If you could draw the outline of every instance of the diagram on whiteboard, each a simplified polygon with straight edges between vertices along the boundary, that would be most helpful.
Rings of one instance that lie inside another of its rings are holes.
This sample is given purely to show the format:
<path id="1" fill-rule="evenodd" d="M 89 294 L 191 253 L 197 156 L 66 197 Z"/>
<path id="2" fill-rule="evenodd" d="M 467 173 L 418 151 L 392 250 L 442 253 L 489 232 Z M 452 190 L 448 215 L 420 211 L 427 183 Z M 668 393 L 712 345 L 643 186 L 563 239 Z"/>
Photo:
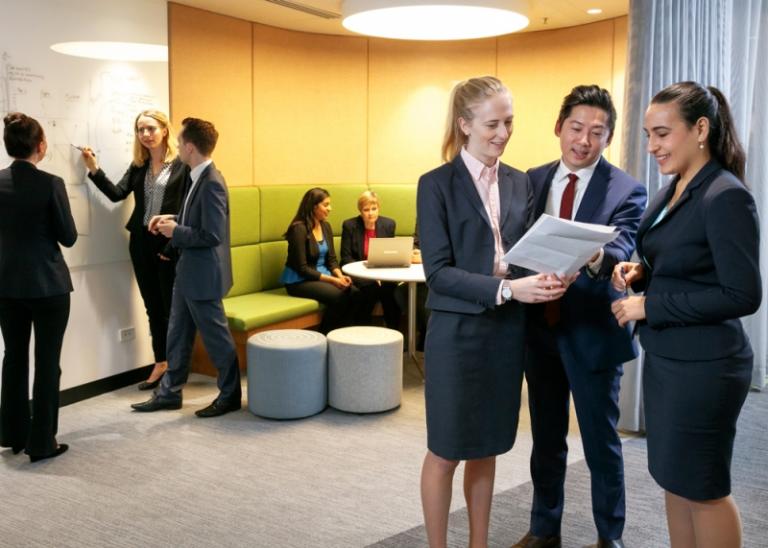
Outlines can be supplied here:
<path id="1" fill-rule="evenodd" d="M 124 260 L 127 256 L 126 236 L 123 226 L 132 205 L 132 199 L 127 203 L 114 204 L 100 193 L 87 178 L 80 151 L 73 146 L 89 146 L 94 149 L 100 166 L 114 183 L 118 182 L 132 159 L 134 121 L 138 112 L 151 108 L 162 108 L 167 100 L 158 100 L 156 88 L 167 89 L 162 85 L 154 87 L 145 67 L 140 71 L 130 63 L 114 63 L 96 60 L 69 58 L 47 51 L 45 60 L 21 58 L 19 54 L 0 50 L 0 110 L 3 116 L 8 112 L 19 111 L 36 118 L 43 126 L 48 143 L 48 153 L 38 167 L 62 177 L 65 182 L 79 236 L 76 246 L 64 251 L 69 265 L 74 266 Z M 0 153 L 0 167 L 6 167 L 10 161 L 3 149 Z M 155 71 L 164 77 L 163 70 Z"/>

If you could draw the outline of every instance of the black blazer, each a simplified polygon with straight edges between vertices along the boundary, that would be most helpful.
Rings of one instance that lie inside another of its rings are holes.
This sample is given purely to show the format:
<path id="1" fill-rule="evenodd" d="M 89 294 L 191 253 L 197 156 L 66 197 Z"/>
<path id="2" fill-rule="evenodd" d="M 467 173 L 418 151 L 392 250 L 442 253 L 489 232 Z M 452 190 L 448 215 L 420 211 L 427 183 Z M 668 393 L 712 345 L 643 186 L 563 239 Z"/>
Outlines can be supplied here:
<path id="1" fill-rule="evenodd" d="M 673 359 L 690 360 L 713 360 L 727 357 L 741 351 L 747 341 L 739 317 L 755 313 L 761 302 L 761 282 L 759 268 L 759 227 L 755 204 L 752 195 L 738 179 L 715 161 L 711 161 L 693 178 L 675 204 L 658 223 L 654 222 L 673 194 L 677 183 L 677 178 L 654 197 L 641 222 L 638 233 L 638 253 L 644 263 L 646 274 L 644 281 L 633 288 L 645 291 L 646 320 L 637 324 L 641 342 L 648 352 Z"/>
<path id="2" fill-rule="evenodd" d="M 361 215 L 357 217 L 345 220 L 342 226 L 341 249 L 340 253 L 342 265 L 358 261 L 364 260 L 365 225 Z M 377 238 L 395 237 L 396 223 L 393 219 L 381 216 L 376 220 L 375 229 L 375 234 Z"/>
<path id="3" fill-rule="evenodd" d="M 126 199 L 130 194 L 134 192 L 135 207 L 125 227 L 128 231 L 135 232 L 146 230 L 143 221 L 145 204 L 144 203 L 144 178 L 151 162 L 147 161 L 143 166 L 139 167 L 131 164 L 117 185 L 113 184 L 100 168 L 95 174 L 88 173 L 88 177 L 92 180 L 99 190 L 107 196 L 111 201 L 116 202 Z M 177 214 L 180 208 L 182 195 L 184 191 L 184 181 L 190 169 L 177 158 L 172 162 L 170 178 L 167 184 L 160 212 L 162 214 Z"/>
<path id="4" fill-rule="evenodd" d="M 286 264 L 307 280 L 320 280 L 321 273 L 315 269 L 319 256 L 319 247 L 311 231 L 308 232 L 304 222 L 294 222 L 289 228 L 286 234 L 286 238 L 288 242 L 288 254 Z M 328 253 L 326 257 L 326 266 L 330 272 L 339 267 L 335 252 L 332 229 L 329 223 L 323 221 L 321 225 L 324 239 L 328 246 Z"/>
<path id="5" fill-rule="evenodd" d="M 77 238 L 77 233 L 63 180 L 59 177 L 37 169 L 32 163 L 16 160 L 7 168 L 0 171 L 0 298 L 40 298 L 65 294 L 73 290 L 69 272 L 58 243 L 68 247 L 73 246 Z"/>

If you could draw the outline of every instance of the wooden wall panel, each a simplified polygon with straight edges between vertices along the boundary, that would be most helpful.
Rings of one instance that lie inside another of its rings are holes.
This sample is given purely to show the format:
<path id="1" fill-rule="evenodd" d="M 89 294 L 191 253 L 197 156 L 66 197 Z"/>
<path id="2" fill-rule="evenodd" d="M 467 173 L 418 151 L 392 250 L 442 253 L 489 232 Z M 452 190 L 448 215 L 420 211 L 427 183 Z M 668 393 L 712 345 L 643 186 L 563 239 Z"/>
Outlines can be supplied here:
<path id="1" fill-rule="evenodd" d="M 252 26 L 249 22 L 177 4 L 169 3 L 169 38 L 171 118 L 177 128 L 183 118 L 190 116 L 202 118 L 213 122 L 220 134 L 213 158 L 230 186 L 251 185 L 253 168 L 252 121 L 252 81 L 251 77 L 252 55 Z"/>
<path id="2" fill-rule="evenodd" d="M 609 160 L 617 165 L 624 165 L 621 158 L 622 140 L 622 131 L 624 119 L 624 109 L 625 87 L 628 41 L 628 17 L 621 17 L 613 20 L 614 24 L 614 36 L 612 72 L 613 76 L 613 85 L 611 91 L 618 114 L 616 128 L 612 143 L 606 152 Z"/>
<path id="3" fill-rule="evenodd" d="M 367 39 L 296 32 L 255 24 L 253 66 L 254 180 L 256 184 L 288 184 L 364 183 L 366 179 L 367 153 Z"/>
<path id="4" fill-rule="evenodd" d="M 370 39 L 369 150 L 368 182 L 373 185 L 385 183 L 415 183 L 420 175 L 441 164 L 440 151 L 445 127 L 449 94 L 456 83 L 469 77 L 492 74 L 496 72 L 496 39 L 453 42 L 411 42 L 377 39 Z"/>
<path id="5" fill-rule="evenodd" d="M 498 73 L 500 78 L 509 88 L 515 99 L 514 134 L 502 160 L 520 169 L 526 169 L 556 159 L 560 157 L 559 141 L 554 134 L 554 128 L 562 99 L 576 84 L 597 84 L 611 91 L 614 84 L 613 74 L 614 52 L 614 24 L 612 19 L 591 24 L 574 27 L 506 36 L 498 39 Z M 615 96 L 615 103 L 620 106 L 624 98 Z"/>

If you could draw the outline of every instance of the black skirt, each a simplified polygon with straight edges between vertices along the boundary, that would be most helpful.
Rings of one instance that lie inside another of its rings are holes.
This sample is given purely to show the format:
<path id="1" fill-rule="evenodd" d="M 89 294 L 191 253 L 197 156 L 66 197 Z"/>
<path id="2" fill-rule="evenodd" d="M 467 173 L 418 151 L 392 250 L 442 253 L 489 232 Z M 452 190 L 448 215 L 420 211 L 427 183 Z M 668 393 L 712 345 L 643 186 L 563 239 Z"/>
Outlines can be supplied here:
<path id="1" fill-rule="evenodd" d="M 712 500 L 727 496 L 731 493 L 730 467 L 737 420 L 750 386 L 753 363 L 752 351 L 748 343 L 737 355 L 722 359 L 707 361 L 683 361 L 670 359 L 647 353 L 644 364 L 643 381 L 649 468 L 650 473 L 661 487 L 676 495 L 693 500 Z"/>
<path id="2" fill-rule="evenodd" d="M 513 447 L 517 430 L 524 365 L 524 314 L 520 303 L 512 302 L 476 315 L 447 312 L 435 310 L 430 315 L 425 345 L 425 391 L 428 445 L 429 450 L 441 457 L 452 460 L 476 459 L 502 454 Z"/>

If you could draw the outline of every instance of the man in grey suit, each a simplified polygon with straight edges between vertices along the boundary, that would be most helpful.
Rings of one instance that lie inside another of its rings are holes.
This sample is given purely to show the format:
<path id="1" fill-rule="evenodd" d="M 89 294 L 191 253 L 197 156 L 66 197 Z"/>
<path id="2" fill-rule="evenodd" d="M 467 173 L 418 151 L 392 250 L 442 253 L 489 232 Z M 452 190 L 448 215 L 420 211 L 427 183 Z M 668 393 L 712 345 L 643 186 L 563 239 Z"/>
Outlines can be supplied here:
<path id="1" fill-rule="evenodd" d="M 179 158 L 191 168 L 179 215 L 157 215 L 150 220 L 149 230 L 170 238 L 172 246 L 179 252 L 169 323 L 167 352 L 168 368 L 152 398 L 145 402 L 131 405 L 136 411 L 149 412 L 167 409 L 179 409 L 182 404 L 182 389 L 188 378 L 190 358 L 196 330 L 199 329 L 205 348 L 218 371 L 219 396 L 207 407 L 195 412 L 198 417 L 214 417 L 239 409 L 241 405 L 240 375 L 235 345 L 228 327 L 222 300 L 232 285 L 228 194 L 224 179 L 210 158 L 218 138 L 218 132 L 210 122 L 194 118 L 185 118 L 178 138 Z"/>

